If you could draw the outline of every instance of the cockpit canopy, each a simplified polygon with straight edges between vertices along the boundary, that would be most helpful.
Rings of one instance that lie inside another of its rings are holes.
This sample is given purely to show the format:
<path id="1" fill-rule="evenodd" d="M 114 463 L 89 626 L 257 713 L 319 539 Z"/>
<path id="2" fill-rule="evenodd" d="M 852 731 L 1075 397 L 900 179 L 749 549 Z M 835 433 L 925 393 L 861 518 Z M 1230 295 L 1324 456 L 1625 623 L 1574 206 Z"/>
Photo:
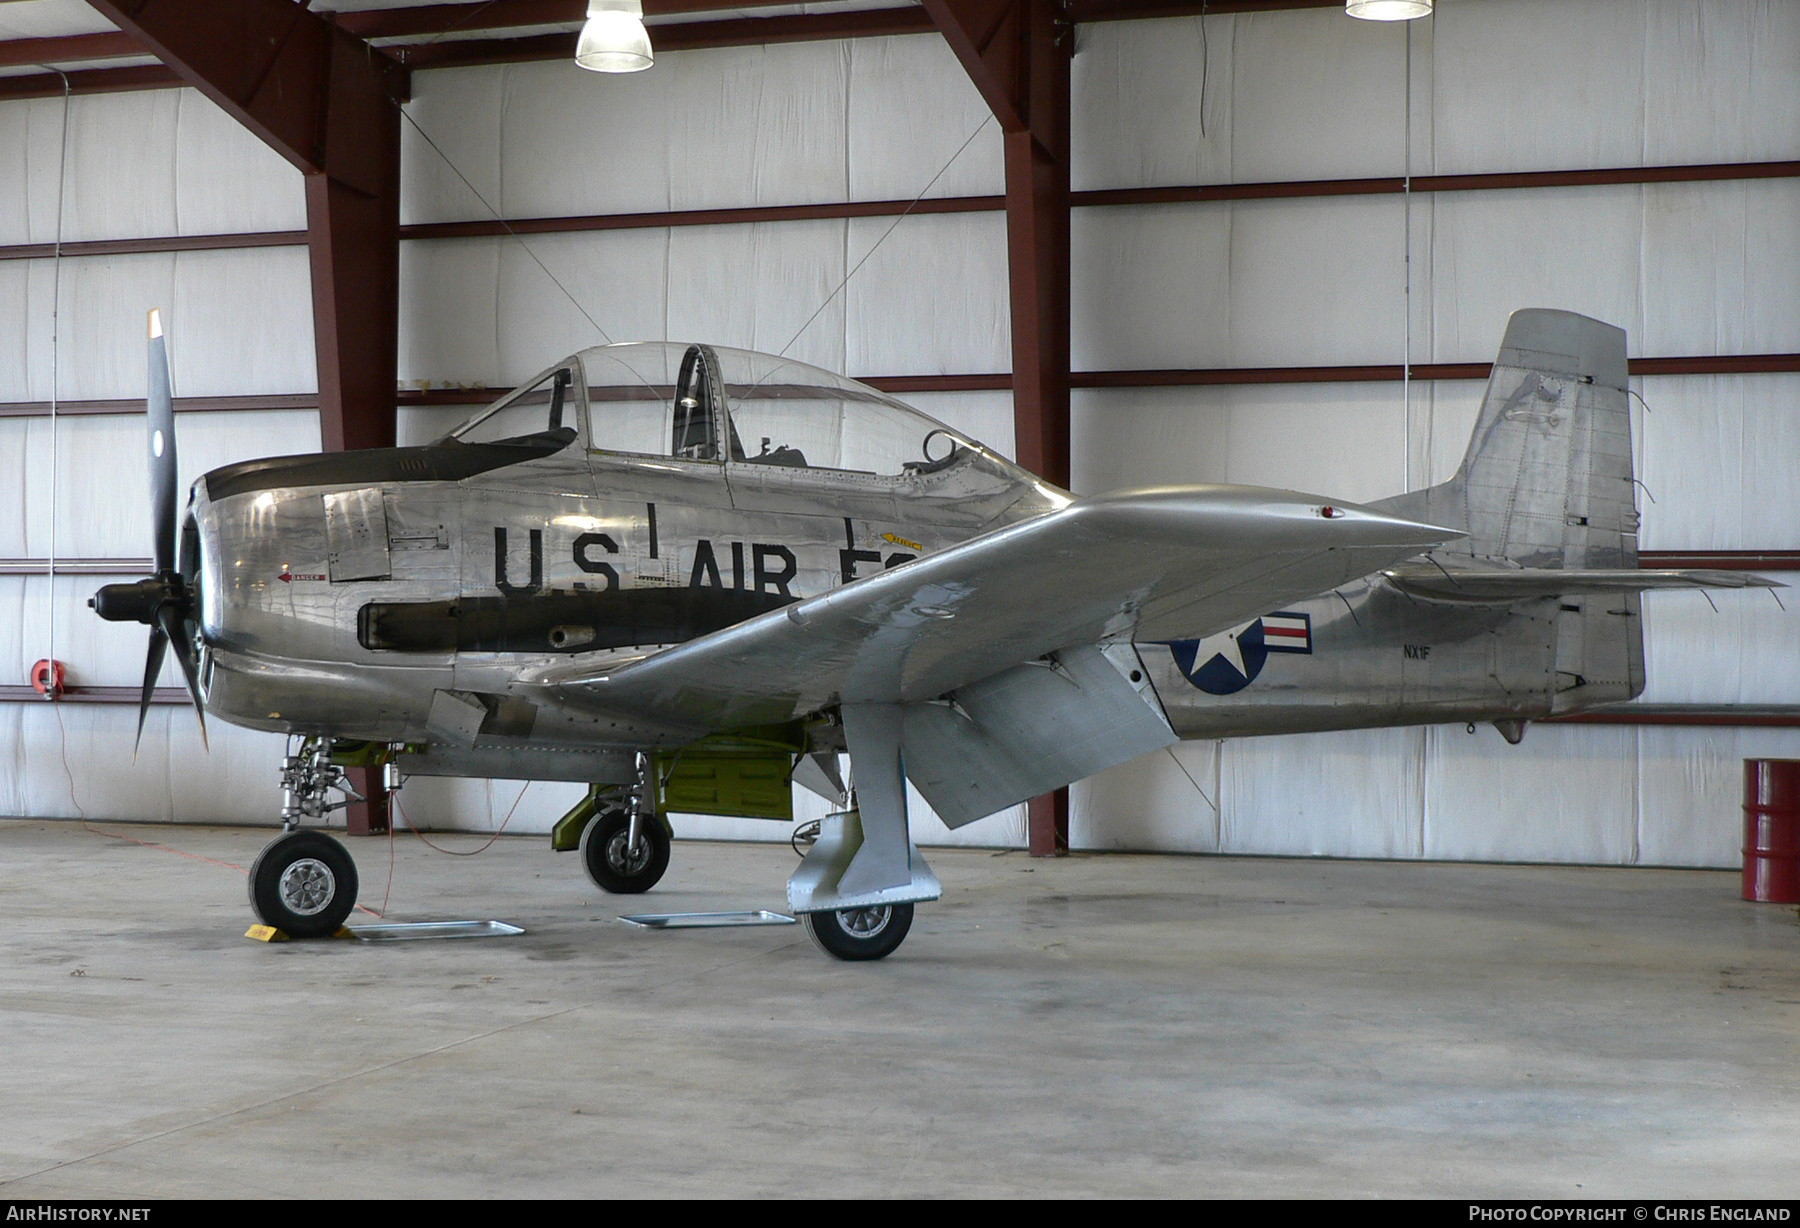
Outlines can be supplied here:
<path id="1" fill-rule="evenodd" d="M 615 344 L 587 349 L 451 433 L 458 442 L 560 448 L 576 441 L 581 413 L 588 414 L 588 447 L 604 453 L 892 476 L 936 469 L 950 462 L 960 448 L 981 446 L 907 405 L 867 385 L 800 362 L 755 352 L 695 344 L 651 342 Z"/>

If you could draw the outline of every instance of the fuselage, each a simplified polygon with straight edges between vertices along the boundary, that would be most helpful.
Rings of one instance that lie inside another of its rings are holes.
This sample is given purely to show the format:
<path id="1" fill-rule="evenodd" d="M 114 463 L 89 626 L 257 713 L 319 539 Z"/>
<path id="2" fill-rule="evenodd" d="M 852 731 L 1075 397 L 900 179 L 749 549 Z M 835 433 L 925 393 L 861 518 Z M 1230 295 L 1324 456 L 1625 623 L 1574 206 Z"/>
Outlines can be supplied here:
<path id="1" fill-rule="evenodd" d="M 201 575 L 202 685 L 209 712 L 248 727 L 381 741 L 424 741 L 433 695 L 448 690 L 503 697 L 519 677 L 583 656 L 637 658 L 1066 503 L 1059 493 L 982 450 L 962 446 L 951 464 L 890 476 L 832 470 L 620 455 L 588 449 L 579 440 L 548 456 L 529 456 L 463 478 L 432 480 L 406 476 L 466 444 L 346 456 L 346 482 L 286 484 L 321 473 L 318 456 L 214 471 L 196 484 L 191 510 Z M 567 716 L 546 708 L 512 721 L 516 734 L 542 744 L 653 746 L 689 739 L 692 729 Z"/>

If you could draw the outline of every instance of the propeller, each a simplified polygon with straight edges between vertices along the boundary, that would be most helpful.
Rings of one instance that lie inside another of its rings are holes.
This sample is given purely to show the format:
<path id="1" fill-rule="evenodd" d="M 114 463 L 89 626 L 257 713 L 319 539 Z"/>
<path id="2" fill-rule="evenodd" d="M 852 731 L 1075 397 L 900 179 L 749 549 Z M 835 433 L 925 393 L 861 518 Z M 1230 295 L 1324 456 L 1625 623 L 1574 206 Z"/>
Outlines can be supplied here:
<path id="1" fill-rule="evenodd" d="M 193 634 L 194 596 L 179 571 L 176 547 L 178 480 L 171 389 L 166 342 L 158 309 L 149 313 L 147 420 L 152 513 L 154 576 L 136 582 L 103 586 L 88 603 L 101 618 L 111 621 L 135 621 L 149 626 L 150 634 L 134 752 L 141 737 L 154 686 L 171 643 L 198 716 L 203 743 L 209 748 L 199 687 Z"/>

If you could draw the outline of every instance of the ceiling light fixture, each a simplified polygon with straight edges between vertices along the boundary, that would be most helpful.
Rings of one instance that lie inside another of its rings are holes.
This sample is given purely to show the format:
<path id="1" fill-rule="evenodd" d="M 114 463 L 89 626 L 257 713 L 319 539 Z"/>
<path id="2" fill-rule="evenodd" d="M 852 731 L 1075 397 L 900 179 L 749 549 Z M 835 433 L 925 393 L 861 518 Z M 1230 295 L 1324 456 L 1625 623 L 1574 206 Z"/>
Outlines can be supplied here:
<path id="1" fill-rule="evenodd" d="M 1387 21 L 1404 21 L 1429 16 L 1433 13 L 1433 0 L 1346 0 L 1346 11 L 1349 16 L 1366 20 Z"/>
<path id="2" fill-rule="evenodd" d="M 588 0 L 585 23 L 578 39 L 575 60 L 579 67 L 593 71 L 619 73 L 642 71 L 653 65 L 653 53 L 643 20 L 641 0 Z"/>

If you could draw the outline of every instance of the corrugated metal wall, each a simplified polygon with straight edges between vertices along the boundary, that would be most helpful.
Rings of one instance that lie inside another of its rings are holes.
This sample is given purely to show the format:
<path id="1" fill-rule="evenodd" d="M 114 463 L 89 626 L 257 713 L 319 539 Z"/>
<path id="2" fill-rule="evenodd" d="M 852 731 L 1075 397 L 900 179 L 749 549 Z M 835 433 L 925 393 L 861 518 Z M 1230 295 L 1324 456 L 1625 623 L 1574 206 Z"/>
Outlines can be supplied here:
<path id="1" fill-rule="evenodd" d="M 1374 196 L 1079 209 L 1074 220 L 1075 369 L 1399 363 L 1407 330 L 1406 250 L 1414 362 L 1490 361 L 1511 309 L 1570 307 L 1626 326 L 1636 355 L 1800 351 L 1800 181 L 1768 180 L 1414 195 Z M 1001 192 L 998 130 L 939 38 L 921 36 L 668 54 L 642 76 L 597 79 L 560 62 L 418 73 L 410 113 L 474 187 L 407 128 L 403 212 L 408 223 L 487 218 L 475 191 L 508 217 L 913 198 L 975 132 L 930 195 Z M 407 242 L 402 249 L 401 378 L 408 386 L 510 385 L 605 332 L 616 339 L 687 338 L 779 351 L 864 256 L 875 252 L 792 345 L 796 356 L 856 375 L 987 373 L 1010 368 L 1004 217 L 987 212 L 891 218 L 628 230 L 529 237 Z M 1791 731 L 1535 727 L 1520 748 L 1456 727 L 1192 744 L 1118 768 L 1075 789 L 1076 846 L 1715 865 L 1735 862 L 1739 757 L 1800 752 Z M 1457 0 L 1411 30 L 1411 172 L 1419 175 L 1800 158 L 1800 5 L 1619 0 Z M 1407 30 L 1309 12 L 1194 18 L 1082 26 L 1074 72 L 1076 189 L 1401 175 L 1407 143 Z M 1081 493 L 1158 482 L 1243 480 L 1367 500 L 1443 479 L 1461 458 L 1481 386 L 1445 381 L 1394 383 L 1078 391 L 1073 480 Z M 58 396 L 84 400 L 142 395 L 142 312 L 170 307 L 177 395 L 305 393 L 315 389 L 304 250 L 264 249 L 64 259 Z M 305 225 L 299 175 L 192 90 L 77 97 L 70 106 L 65 240 L 296 229 Z M 1652 413 L 1638 416 L 1646 549 L 1778 549 L 1797 545 L 1800 375 L 1653 377 L 1636 382 Z M 59 709 L 81 806 L 108 817 L 268 821 L 275 812 L 276 739 L 221 729 L 205 757 L 186 711 L 157 708 L 133 765 L 130 709 L 68 704 Z M 1796 622 L 1763 593 L 1647 599 L 1651 701 L 1793 703 L 1800 669 Z M 70 558 L 144 555 L 141 419 L 63 419 L 55 460 L 56 553 Z M 97 579 L 0 578 L 0 668 L 16 679 L 47 649 L 47 612 L 78 682 L 131 686 L 141 668 L 141 636 L 97 621 L 80 605 Z M 62 102 L 0 103 L 0 245 L 54 237 Z M 0 814 L 74 814 L 56 709 L 0 704 Z M 0 402 L 49 398 L 52 267 L 0 260 Z M 0 557 L 43 557 L 51 543 L 49 422 L 0 417 Z M 316 414 L 267 411 L 182 415 L 184 474 L 246 456 L 317 448 Z M 487 829 L 513 805 L 517 783 L 413 781 L 404 800 L 419 820 Z M 1010 450 L 1009 395 L 915 395 L 920 407 Z M 534 785 L 513 824 L 541 829 L 572 799 L 570 787 Z M 976 842 L 1020 843 L 1016 811 L 957 833 Z M 768 825 L 692 819 L 684 834 L 775 837 Z M 403 439 L 433 435 L 454 411 L 403 411 Z M 920 836 L 950 838 L 927 816 Z"/>

